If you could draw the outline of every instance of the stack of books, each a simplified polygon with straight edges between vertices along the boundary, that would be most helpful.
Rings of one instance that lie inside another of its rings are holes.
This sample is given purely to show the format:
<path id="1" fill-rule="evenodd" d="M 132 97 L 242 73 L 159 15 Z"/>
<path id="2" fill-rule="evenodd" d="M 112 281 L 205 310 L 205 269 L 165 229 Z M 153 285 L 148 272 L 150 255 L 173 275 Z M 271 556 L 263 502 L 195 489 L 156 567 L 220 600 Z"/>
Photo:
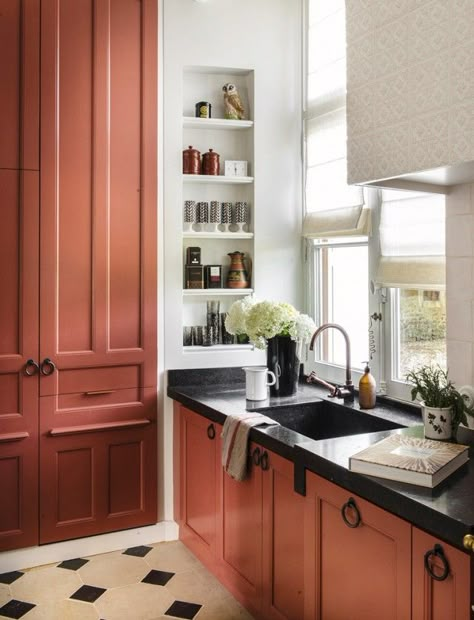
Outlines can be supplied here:
<path id="1" fill-rule="evenodd" d="M 349 460 L 349 468 L 353 471 L 392 480 L 433 488 L 468 461 L 468 447 L 463 445 L 412 437 L 399 434 L 394 434 L 351 456 Z"/>

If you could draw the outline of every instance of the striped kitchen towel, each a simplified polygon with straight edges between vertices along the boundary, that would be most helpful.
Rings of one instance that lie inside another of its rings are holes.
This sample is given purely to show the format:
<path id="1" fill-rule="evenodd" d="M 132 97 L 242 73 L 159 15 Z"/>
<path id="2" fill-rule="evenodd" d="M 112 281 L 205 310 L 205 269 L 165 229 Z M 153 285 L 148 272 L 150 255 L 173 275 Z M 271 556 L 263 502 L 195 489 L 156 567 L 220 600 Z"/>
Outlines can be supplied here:
<path id="1" fill-rule="evenodd" d="M 227 417 L 222 432 L 222 464 L 226 473 L 236 480 L 241 481 L 245 479 L 247 475 L 247 464 L 248 440 L 251 427 L 262 425 L 279 425 L 279 423 L 261 414 L 254 412 L 244 412 L 246 413 L 232 414 Z"/>

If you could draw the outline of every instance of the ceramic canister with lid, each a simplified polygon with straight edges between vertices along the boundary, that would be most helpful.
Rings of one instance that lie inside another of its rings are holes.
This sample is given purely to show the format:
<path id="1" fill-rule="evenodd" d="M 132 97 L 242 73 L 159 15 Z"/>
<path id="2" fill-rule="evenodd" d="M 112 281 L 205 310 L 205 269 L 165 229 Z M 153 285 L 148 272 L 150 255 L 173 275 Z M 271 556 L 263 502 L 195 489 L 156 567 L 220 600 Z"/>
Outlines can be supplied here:
<path id="1" fill-rule="evenodd" d="M 208 152 L 203 154 L 202 161 L 202 174 L 209 175 L 220 175 L 220 158 L 219 154 L 213 151 L 214 150 L 210 148 Z"/>
<path id="2" fill-rule="evenodd" d="M 201 174 L 201 163 L 200 152 L 196 149 L 189 145 L 188 149 L 183 150 L 183 174 Z"/>

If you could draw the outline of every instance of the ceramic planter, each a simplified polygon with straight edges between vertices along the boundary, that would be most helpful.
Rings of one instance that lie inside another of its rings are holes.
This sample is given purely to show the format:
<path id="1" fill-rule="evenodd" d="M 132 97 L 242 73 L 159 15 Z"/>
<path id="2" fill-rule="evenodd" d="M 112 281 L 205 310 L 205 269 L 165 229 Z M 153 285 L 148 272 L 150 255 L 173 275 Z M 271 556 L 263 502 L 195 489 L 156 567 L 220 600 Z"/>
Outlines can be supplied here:
<path id="1" fill-rule="evenodd" d="M 452 407 L 441 408 L 429 407 L 422 402 L 422 414 L 424 425 L 424 433 L 426 438 L 438 440 L 447 440 L 452 438 Z"/>

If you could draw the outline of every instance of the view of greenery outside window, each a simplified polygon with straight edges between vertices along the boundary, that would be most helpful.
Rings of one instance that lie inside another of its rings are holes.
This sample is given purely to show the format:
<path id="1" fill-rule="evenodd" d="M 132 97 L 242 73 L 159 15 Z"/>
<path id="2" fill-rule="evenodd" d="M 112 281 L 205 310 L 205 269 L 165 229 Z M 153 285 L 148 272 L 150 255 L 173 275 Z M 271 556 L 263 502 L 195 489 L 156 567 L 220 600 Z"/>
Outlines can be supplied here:
<path id="1" fill-rule="evenodd" d="M 446 371 L 446 296 L 444 291 L 406 289 L 398 291 L 397 297 L 399 324 L 399 357 L 396 369 L 396 378 L 403 380 L 408 372 L 420 366 L 431 364 L 439 365 Z"/>

